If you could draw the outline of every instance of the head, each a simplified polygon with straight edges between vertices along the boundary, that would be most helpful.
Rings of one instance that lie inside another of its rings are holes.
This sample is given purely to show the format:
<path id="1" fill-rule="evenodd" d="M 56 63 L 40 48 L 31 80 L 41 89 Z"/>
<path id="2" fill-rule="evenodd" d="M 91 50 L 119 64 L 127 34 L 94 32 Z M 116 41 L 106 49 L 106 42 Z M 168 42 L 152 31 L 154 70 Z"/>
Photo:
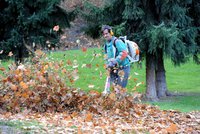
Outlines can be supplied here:
<path id="1" fill-rule="evenodd" d="M 111 40 L 113 35 L 112 28 L 111 27 L 107 25 L 103 25 L 102 28 L 102 33 L 104 38 L 108 41 L 110 41 Z"/>

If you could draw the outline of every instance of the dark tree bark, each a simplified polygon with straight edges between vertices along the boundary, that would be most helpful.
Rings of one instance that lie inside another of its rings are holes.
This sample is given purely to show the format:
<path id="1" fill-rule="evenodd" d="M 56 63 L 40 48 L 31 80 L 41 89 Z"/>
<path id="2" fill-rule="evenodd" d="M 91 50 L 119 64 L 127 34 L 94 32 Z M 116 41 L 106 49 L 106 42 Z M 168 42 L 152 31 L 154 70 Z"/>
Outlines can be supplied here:
<path id="1" fill-rule="evenodd" d="M 163 54 L 162 50 L 158 50 L 157 52 L 158 56 L 157 54 L 157 61 L 156 59 L 157 64 L 156 69 L 156 86 L 157 94 L 158 98 L 165 97 L 167 96 L 167 88 L 166 79 L 165 70 L 164 63 Z"/>
<path id="2" fill-rule="evenodd" d="M 21 63 L 23 63 L 24 51 L 24 47 L 21 45 L 17 47 L 15 51 L 16 53 L 15 58 L 15 62 L 17 66 Z"/>
<path id="3" fill-rule="evenodd" d="M 146 86 L 147 84 L 146 91 L 146 96 L 147 100 L 153 101 L 157 101 L 158 99 L 156 90 L 155 77 L 155 56 L 150 54 L 147 54 L 146 57 Z"/>

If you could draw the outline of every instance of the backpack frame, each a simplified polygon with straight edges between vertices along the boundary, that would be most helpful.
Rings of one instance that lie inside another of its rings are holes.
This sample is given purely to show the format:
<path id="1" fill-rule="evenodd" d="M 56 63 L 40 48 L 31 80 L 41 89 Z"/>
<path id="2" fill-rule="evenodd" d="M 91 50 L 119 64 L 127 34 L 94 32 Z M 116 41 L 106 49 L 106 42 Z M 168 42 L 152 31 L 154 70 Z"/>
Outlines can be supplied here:
<path id="1" fill-rule="evenodd" d="M 139 61 L 139 49 L 138 45 L 134 42 L 126 39 L 126 36 L 121 36 L 118 38 L 116 37 L 113 42 L 113 45 L 115 49 L 114 52 L 115 57 L 114 55 L 115 58 L 116 56 L 116 54 L 118 51 L 116 45 L 116 40 L 120 39 L 121 40 L 126 44 L 128 51 L 128 56 L 127 56 L 129 59 L 130 63 L 136 62 Z M 104 47 L 106 53 L 107 49 L 106 44 Z"/>

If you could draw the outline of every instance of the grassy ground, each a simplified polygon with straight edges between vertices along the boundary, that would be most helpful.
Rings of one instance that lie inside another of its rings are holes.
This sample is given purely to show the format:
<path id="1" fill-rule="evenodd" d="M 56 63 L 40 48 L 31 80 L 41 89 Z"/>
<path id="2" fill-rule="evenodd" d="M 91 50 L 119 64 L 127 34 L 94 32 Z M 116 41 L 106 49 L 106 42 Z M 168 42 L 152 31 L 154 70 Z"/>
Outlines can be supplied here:
<path id="1" fill-rule="evenodd" d="M 181 93 L 185 93 L 187 95 L 175 97 L 171 97 L 156 103 L 153 103 L 153 105 L 158 105 L 162 109 L 172 109 L 179 110 L 185 112 L 196 110 L 200 110 L 200 97 L 198 97 L 200 94 L 200 67 L 191 61 L 187 62 L 187 63 L 177 67 L 174 66 L 169 59 L 165 59 L 166 76 L 167 84 L 169 91 Z M 104 68 L 104 60 L 103 54 L 101 49 L 97 48 L 91 48 L 91 49 L 63 51 L 64 52 L 54 52 L 48 53 L 48 57 L 52 60 L 59 61 L 63 61 L 64 63 L 63 67 L 68 69 L 72 71 L 76 69 L 78 70 L 78 75 L 77 73 L 78 79 L 73 83 L 68 83 L 69 86 L 72 86 L 86 91 L 93 90 L 103 91 L 106 78 L 106 72 Z M 129 81 L 127 88 L 129 92 L 138 92 L 145 93 L 145 62 L 143 62 L 139 65 L 138 63 L 131 65 L 131 73 Z M 6 66 L 10 63 L 3 62 L 1 65 Z M 138 84 L 140 86 L 135 86 Z"/>
<path id="2" fill-rule="evenodd" d="M 166 71 L 167 71 L 166 75 L 167 75 L 168 88 L 172 90 L 172 91 L 183 92 L 200 92 L 200 66 L 196 64 L 191 60 L 185 64 L 184 64 L 179 67 L 175 67 L 171 64 L 169 60 L 168 59 L 165 63 L 166 67 Z"/>
<path id="3" fill-rule="evenodd" d="M 66 68 L 71 69 L 75 68 L 76 64 L 74 63 L 77 62 L 78 66 L 79 78 L 74 84 L 73 86 L 77 87 L 75 88 L 80 88 L 86 91 L 93 89 L 100 91 L 103 91 L 106 78 L 106 71 L 104 68 L 104 58 L 101 49 L 97 49 L 92 48 L 94 49 L 89 49 L 85 52 L 82 52 L 82 50 L 75 50 L 62 52 L 50 53 L 48 56 L 54 60 L 62 60 L 66 63 L 69 61 L 75 64 L 72 66 L 66 66 Z M 132 66 L 130 80 L 129 79 L 128 88 L 130 92 L 131 92 L 135 85 L 140 82 L 144 83 L 145 82 L 145 78 L 144 73 L 145 66 L 143 65 L 142 64 L 142 68 L 139 68 L 137 64 L 133 65 Z M 141 84 L 137 89 L 139 92 L 143 92 L 145 88 L 145 84 Z"/>
<path id="4" fill-rule="evenodd" d="M 200 85 L 200 69 L 199 65 L 195 64 L 192 60 L 188 61 L 187 63 L 180 66 L 175 67 L 170 61 L 171 60 L 167 60 L 165 61 L 166 73 L 167 85 L 169 90 L 173 92 L 177 92 L 182 94 L 184 95 L 167 98 L 167 100 L 164 100 L 154 104 L 159 106 L 162 109 L 171 109 L 178 110 L 183 112 L 187 112 L 195 110 L 200 110 Z"/>
<path id="5" fill-rule="evenodd" d="M 166 76 L 167 84 L 169 91 L 184 94 L 184 95 L 173 97 L 168 98 L 152 104 L 157 105 L 162 109 L 171 109 L 178 110 L 183 112 L 187 112 L 195 110 L 200 110 L 200 97 L 200 67 L 191 60 L 184 64 L 180 66 L 174 66 L 172 62 L 168 59 L 166 59 L 165 62 Z M 104 85 L 106 77 L 106 72 L 103 66 L 104 63 L 102 51 L 101 49 L 89 49 L 85 52 L 80 50 L 76 50 L 63 52 L 51 53 L 50 56 L 57 60 L 63 60 L 67 61 L 69 59 L 72 61 L 77 60 L 79 67 L 78 66 L 79 74 L 79 78 L 74 84 L 75 87 L 80 88 L 86 91 L 93 89 L 100 91 L 104 90 Z M 144 93 L 145 91 L 145 62 L 143 62 L 139 65 L 138 63 L 132 65 L 131 73 L 129 81 L 127 88 L 129 92 L 135 92 L 135 91 Z M 139 86 L 134 91 L 134 87 L 139 83 L 144 83 Z M 86 64 L 91 67 L 82 67 Z M 90 88 L 90 85 L 93 85 L 92 88 Z M 94 55 L 98 55 L 95 58 Z M 102 78 L 101 76 L 102 73 Z"/>
<path id="6" fill-rule="evenodd" d="M 6 121 L 4 120 L 0 120 L 0 133 L 7 133 L 12 134 L 16 133 L 23 134 L 29 134 L 33 133 L 30 131 L 35 130 L 40 130 L 43 126 L 36 121 L 33 120 L 29 121 L 31 120 L 27 121 L 13 120 Z"/>

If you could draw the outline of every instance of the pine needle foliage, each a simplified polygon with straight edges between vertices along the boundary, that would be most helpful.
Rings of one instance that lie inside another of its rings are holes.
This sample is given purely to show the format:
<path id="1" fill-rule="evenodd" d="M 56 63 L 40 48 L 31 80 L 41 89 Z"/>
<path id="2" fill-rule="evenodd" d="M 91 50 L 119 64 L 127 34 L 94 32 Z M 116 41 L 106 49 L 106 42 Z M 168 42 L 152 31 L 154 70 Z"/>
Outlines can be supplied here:
<path id="1" fill-rule="evenodd" d="M 47 46 L 46 43 L 47 39 L 53 45 L 57 45 L 59 40 L 59 36 L 62 31 L 62 28 L 70 26 L 70 21 L 74 19 L 75 11 L 68 12 L 60 6 L 61 0 L 1 0 L 2 2 L 0 14 L 1 20 L 0 32 L 1 36 L 0 41 L 0 49 L 5 51 L 1 56 L 1 58 L 8 54 L 11 50 L 17 57 L 18 53 L 18 50 L 22 48 L 24 53 L 26 50 L 25 44 L 31 46 L 34 42 L 34 44 L 39 45 L 43 48 Z M 57 25 L 59 26 L 59 31 L 53 31 L 53 27 Z"/>

